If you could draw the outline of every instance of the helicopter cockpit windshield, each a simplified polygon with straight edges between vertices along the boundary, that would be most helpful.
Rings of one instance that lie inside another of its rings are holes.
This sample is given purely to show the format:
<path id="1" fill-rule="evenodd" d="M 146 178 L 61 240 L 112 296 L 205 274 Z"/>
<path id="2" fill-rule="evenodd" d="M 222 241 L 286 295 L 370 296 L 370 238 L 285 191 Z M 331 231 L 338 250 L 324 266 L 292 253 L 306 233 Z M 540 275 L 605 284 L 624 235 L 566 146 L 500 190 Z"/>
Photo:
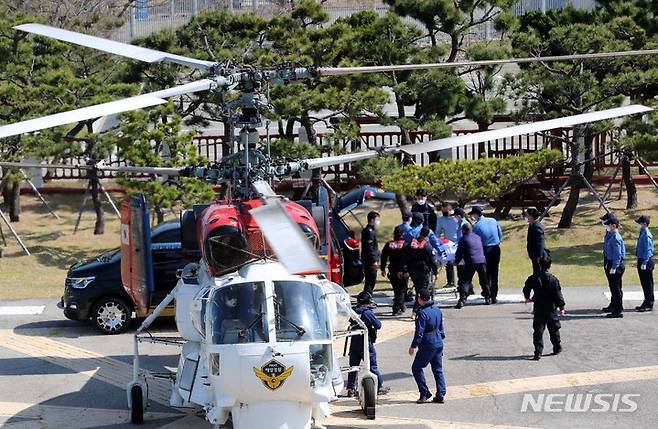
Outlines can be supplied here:
<path id="1" fill-rule="evenodd" d="M 268 334 L 265 286 L 264 282 L 250 282 L 246 283 L 235 284 L 215 290 L 210 301 L 211 308 L 212 344 L 262 343 L 268 342 Z"/>
<path id="2" fill-rule="evenodd" d="M 316 284 L 300 281 L 274 281 L 274 302 L 276 326 L 276 340 L 282 342 L 312 340 L 331 340 L 331 334 L 328 316 L 322 290 Z"/>

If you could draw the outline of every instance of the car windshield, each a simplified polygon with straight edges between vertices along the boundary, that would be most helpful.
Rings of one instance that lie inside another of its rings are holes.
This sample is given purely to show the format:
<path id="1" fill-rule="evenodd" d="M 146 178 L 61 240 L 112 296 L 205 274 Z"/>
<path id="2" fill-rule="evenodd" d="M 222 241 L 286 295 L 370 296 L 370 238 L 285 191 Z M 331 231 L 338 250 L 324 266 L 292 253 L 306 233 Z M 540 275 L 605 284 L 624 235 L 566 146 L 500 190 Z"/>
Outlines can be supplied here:
<path id="1" fill-rule="evenodd" d="M 275 295 L 275 313 L 277 341 L 320 340 L 330 339 L 330 331 L 325 301 L 320 287 L 312 283 L 297 281 L 274 281 Z"/>
<path id="2" fill-rule="evenodd" d="M 212 344 L 224 344 L 257 343 L 268 342 L 268 333 L 266 311 L 266 304 L 264 282 L 250 282 L 226 286 L 214 291 L 210 302 L 211 308 Z"/>

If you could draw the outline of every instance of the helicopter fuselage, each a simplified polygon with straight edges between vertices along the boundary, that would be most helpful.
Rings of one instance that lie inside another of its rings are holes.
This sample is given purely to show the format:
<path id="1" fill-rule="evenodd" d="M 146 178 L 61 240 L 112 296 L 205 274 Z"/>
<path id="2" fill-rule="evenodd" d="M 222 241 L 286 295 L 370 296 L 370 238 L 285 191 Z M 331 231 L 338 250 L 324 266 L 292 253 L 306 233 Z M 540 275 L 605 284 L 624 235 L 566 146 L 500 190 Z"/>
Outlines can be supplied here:
<path id="1" fill-rule="evenodd" d="M 183 346 L 171 401 L 172 407 L 203 406 L 208 420 L 214 424 L 223 424 L 230 417 L 235 428 L 307 428 L 329 415 L 328 404 L 344 387 L 333 344 L 334 333 L 348 330 L 350 297 L 342 287 L 325 279 L 323 275 L 290 275 L 280 263 L 273 261 L 256 261 L 245 265 L 237 272 L 218 277 L 213 276 L 203 262 L 189 266 L 184 271 L 176 291 L 176 321 L 178 330 L 187 343 Z"/>

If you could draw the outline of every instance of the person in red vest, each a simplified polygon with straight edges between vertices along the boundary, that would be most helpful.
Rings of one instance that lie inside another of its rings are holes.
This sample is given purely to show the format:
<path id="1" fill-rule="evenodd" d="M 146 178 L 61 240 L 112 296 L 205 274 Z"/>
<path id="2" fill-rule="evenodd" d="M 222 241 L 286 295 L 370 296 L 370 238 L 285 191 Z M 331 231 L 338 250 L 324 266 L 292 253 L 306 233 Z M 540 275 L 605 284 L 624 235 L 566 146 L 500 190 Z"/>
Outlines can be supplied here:
<path id="1" fill-rule="evenodd" d="M 388 278 L 393 288 L 394 294 L 392 311 L 394 316 L 402 314 L 406 311 L 405 301 L 405 297 L 408 281 L 408 274 L 401 271 L 402 260 L 405 244 L 403 237 L 404 233 L 402 228 L 396 227 L 393 234 L 393 240 L 386 243 L 381 253 L 381 274 Z M 388 274 L 385 273 L 388 266 Z"/>
<path id="2" fill-rule="evenodd" d="M 399 275 L 403 275 L 405 272 L 408 273 L 413 283 L 417 297 L 420 291 L 426 289 L 432 291 L 431 283 L 432 279 L 432 274 L 437 275 L 438 267 L 435 258 L 434 250 L 428 239 L 430 232 L 429 227 L 423 226 L 419 233 L 418 237 L 413 238 L 410 243 L 406 245 L 403 258 L 402 271 Z M 418 307 L 417 299 L 414 308 L 414 312 Z"/>

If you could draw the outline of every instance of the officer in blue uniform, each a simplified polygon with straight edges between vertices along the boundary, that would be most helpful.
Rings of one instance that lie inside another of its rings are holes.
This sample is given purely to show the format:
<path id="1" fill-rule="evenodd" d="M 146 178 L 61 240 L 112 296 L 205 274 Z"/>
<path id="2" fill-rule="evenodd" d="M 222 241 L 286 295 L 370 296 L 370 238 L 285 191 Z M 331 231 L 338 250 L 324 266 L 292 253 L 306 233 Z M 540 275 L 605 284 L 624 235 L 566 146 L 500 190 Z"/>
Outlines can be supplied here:
<path id="1" fill-rule="evenodd" d="M 471 209 L 470 214 L 475 221 L 472 231 L 481 238 L 486 261 L 487 276 L 489 281 L 491 303 L 496 305 L 498 290 L 498 279 L 500 260 L 501 256 L 500 245 L 502 238 L 502 231 L 500 226 L 495 219 L 488 217 L 484 217 L 480 207 L 475 206 Z"/>
<path id="2" fill-rule="evenodd" d="M 602 311 L 609 313 L 606 317 L 613 318 L 623 318 L 623 304 L 622 279 L 625 269 L 623 262 L 626 254 L 624 242 L 618 230 L 619 226 L 619 220 L 614 216 L 610 216 L 604 222 L 607 231 L 604 241 L 604 251 L 605 271 L 611 294 L 611 304 Z"/>
<path id="3" fill-rule="evenodd" d="M 442 361 L 443 355 L 443 342 L 445 335 L 441 311 L 431 299 L 430 291 L 425 289 L 419 292 L 417 300 L 419 307 L 415 323 L 416 327 L 412 343 L 409 349 L 409 356 L 415 356 L 412 366 L 412 372 L 420 393 L 417 403 L 427 403 L 432 396 L 426 382 L 424 374 L 424 368 L 430 365 L 436 382 L 437 392 L 432 401 L 436 403 L 443 403 L 446 392 L 446 383 L 443 371 Z"/>
<path id="4" fill-rule="evenodd" d="M 639 231 L 636 250 L 638 275 L 643 289 L 644 299 L 641 305 L 635 308 L 638 312 L 652 311 L 654 302 L 654 284 L 653 277 L 654 263 L 653 259 L 654 247 L 653 237 L 649 229 L 650 218 L 645 215 L 641 215 L 636 221 Z"/>
<path id="5" fill-rule="evenodd" d="M 373 344 L 376 342 L 377 332 L 382 326 L 381 322 L 376 316 L 371 308 L 372 302 L 372 297 L 368 291 L 362 291 L 357 296 L 357 305 L 354 310 L 365 324 L 368 332 L 368 350 L 370 358 L 370 371 L 378 377 L 378 395 L 383 395 L 389 392 L 390 388 L 383 386 L 383 375 L 378 367 L 376 350 Z M 350 342 L 349 355 L 349 365 L 352 367 L 358 366 L 362 359 L 363 353 L 363 338 L 360 336 L 353 336 Z M 348 375 L 347 389 L 346 396 L 350 397 L 355 395 L 356 372 L 350 372 Z"/>
<path id="6" fill-rule="evenodd" d="M 412 218 L 412 214 L 409 210 L 404 210 L 401 217 L 403 222 L 396 227 L 397 228 L 404 234 L 409 231 L 412 227 L 411 228 Z"/>

